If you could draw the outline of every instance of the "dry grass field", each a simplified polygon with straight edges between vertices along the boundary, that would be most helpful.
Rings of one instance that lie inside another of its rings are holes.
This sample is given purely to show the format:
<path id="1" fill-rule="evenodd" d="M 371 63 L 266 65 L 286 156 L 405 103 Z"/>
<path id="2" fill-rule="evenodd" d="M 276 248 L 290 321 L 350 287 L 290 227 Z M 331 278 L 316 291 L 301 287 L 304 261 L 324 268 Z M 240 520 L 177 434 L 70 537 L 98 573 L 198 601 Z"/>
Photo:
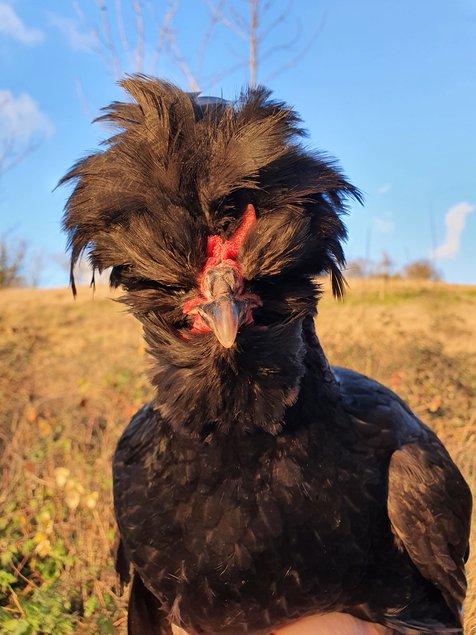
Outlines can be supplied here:
<path id="1" fill-rule="evenodd" d="M 81 290 L 75 302 L 68 290 L 31 291 L 26 290 L 0 290 L 0 445 L 1 467 L 0 512 L 0 632 L 20 634 L 119 633 L 124 629 L 124 598 L 119 596 L 114 575 L 112 552 L 115 531 L 112 514 L 111 457 L 117 438 L 136 409 L 151 396 L 146 374 L 148 363 L 138 326 L 119 305 L 107 299 L 110 291 L 98 289 L 93 301 L 90 290 Z M 317 321 L 319 337 L 333 364 L 350 366 L 385 383 L 407 400 L 416 413 L 440 435 L 474 489 L 476 478 L 476 287 L 377 281 L 353 282 L 344 304 L 333 301 L 326 293 Z M 476 633 L 476 544 L 473 540 L 472 558 L 468 567 L 470 587 L 466 608 L 466 633 Z"/>

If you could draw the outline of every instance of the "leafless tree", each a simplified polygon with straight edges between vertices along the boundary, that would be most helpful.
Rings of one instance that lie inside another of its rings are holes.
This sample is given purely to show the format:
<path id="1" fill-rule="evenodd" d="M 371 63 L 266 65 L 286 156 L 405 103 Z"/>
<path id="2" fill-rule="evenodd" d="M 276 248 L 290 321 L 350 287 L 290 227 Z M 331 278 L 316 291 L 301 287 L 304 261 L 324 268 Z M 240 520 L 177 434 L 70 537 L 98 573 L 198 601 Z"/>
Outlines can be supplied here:
<path id="1" fill-rule="evenodd" d="M 44 254 L 39 251 L 33 251 L 26 241 L 16 237 L 13 230 L 2 233 L 0 236 L 0 289 L 16 287 L 31 287 L 35 288 L 39 286 L 45 262 Z"/>
<path id="2" fill-rule="evenodd" d="M 41 144 L 41 140 L 39 139 L 30 140 L 25 144 L 20 144 L 13 138 L 0 140 L 0 180 L 2 175 L 14 168 L 19 164 Z"/>
<path id="3" fill-rule="evenodd" d="M 367 277 L 368 271 L 368 264 L 365 259 L 361 258 L 357 258 L 359 259 L 352 260 L 348 262 L 345 273 L 347 277 L 352 278 L 363 278 Z"/>
<path id="4" fill-rule="evenodd" d="M 382 252 L 381 258 L 376 267 L 375 275 L 384 279 L 387 280 L 392 277 L 392 272 L 394 267 L 394 263 L 390 257 L 387 252 Z"/>
<path id="5" fill-rule="evenodd" d="M 289 0 L 284 7 L 273 0 L 247 0 L 240 5 L 232 0 L 204 0 L 194 5 L 195 9 L 200 4 L 207 15 L 207 25 L 200 37 L 193 60 L 183 54 L 179 42 L 179 34 L 175 25 L 180 5 L 179 0 L 165 0 L 158 2 L 143 0 L 94 0 L 94 11 L 85 11 L 77 0 L 71 0 L 77 18 L 93 44 L 94 51 L 100 56 L 109 72 L 117 79 L 126 72 L 156 74 L 159 61 L 165 58 L 180 72 L 190 90 L 210 89 L 225 77 L 239 70 L 247 70 L 248 82 L 252 87 L 259 81 L 266 83 L 279 74 L 295 66 L 311 47 L 324 23 L 324 15 L 312 32 L 303 37 L 300 23 L 297 19 L 290 35 L 277 44 L 270 44 L 272 34 L 281 26 L 288 26 L 292 19 L 294 0 Z M 238 44 L 238 50 L 234 50 L 235 62 L 225 67 L 215 64 L 212 72 L 204 73 L 204 63 L 212 38 L 226 36 L 232 47 Z M 287 58 L 283 64 L 277 65 L 267 77 L 262 75 L 263 64 L 280 53 L 285 53 Z M 80 97 L 84 102 L 84 91 L 79 84 Z"/>
<path id="6" fill-rule="evenodd" d="M 28 285 L 37 287 L 42 266 L 40 255 L 29 256 L 26 242 L 14 237 L 11 232 L 6 232 L 0 236 L 0 288 L 4 288 Z M 0 135 L 0 182 L 3 175 L 21 163 L 26 157 L 40 146 L 43 140 L 41 134 L 35 135 L 26 139 L 19 139 L 5 126 Z M 3 108 L 8 105 L 0 96 L 0 116 Z"/>
<path id="7" fill-rule="evenodd" d="M 403 271 L 406 278 L 416 280 L 429 280 L 434 281 L 441 280 L 441 275 L 430 261 L 425 259 L 420 259 L 407 264 Z"/>
<path id="8" fill-rule="evenodd" d="M 25 282 L 23 275 L 23 269 L 25 265 L 26 251 L 26 244 L 22 241 L 16 241 L 3 234 L 0 238 L 0 289 L 19 286 L 23 286 Z"/>
<path id="9" fill-rule="evenodd" d="M 20 140 L 17 135 L 11 133 L 7 125 L 2 125 L 0 132 L 0 177 L 20 163 L 41 144 L 42 140 L 41 135 L 31 136 L 25 140 Z M 0 94 L 0 118 L 4 109 L 8 107 L 8 103 L 6 94 Z"/>

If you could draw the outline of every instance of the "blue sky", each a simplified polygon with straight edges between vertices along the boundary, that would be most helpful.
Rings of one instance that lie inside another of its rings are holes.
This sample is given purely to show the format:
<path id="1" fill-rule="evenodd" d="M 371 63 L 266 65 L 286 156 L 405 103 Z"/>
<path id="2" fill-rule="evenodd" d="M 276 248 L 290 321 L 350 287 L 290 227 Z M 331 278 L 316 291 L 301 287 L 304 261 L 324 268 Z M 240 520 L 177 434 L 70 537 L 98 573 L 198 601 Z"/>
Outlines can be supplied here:
<path id="1" fill-rule="evenodd" d="M 346 250 L 348 261 L 369 255 L 376 262 L 385 250 L 398 268 L 411 260 L 432 257 L 448 282 L 476 283 L 476 0 L 295 0 L 291 3 L 275 0 L 260 24 L 264 32 L 275 21 L 275 26 L 258 48 L 258 80 L 273 89 L 275 96 L 297 107 L 310 134 L 309 144 L 336 156 L 349 178 L 365 193 L 365 207 L 353 206 L 347 221 L 350 236 Z M 12 159 L 30 145 L 38 147 L 0 178 L 0 235 L 27 240 L 31 254 L 42 256 L 40 283 L 44 286 L 66 285 L 68 276 L 61 264 L 65 241 L 59 227 L 67 190 L 52 191 L 59 178 L 76 159 L 97 147 L 106 132 L 90 122 L 102 106 L 122 95 L 114 83 L 118 71 L 130 72 L 139 67 L 134 49 L 136 18 L 129 0 L 122 0 L 125 33 L 132 46 L 129 54 L 124 50 L 114 10 L 118 0 L 108 2 L 117 61 L 99 42 L 101 16 L 95 0 L 57 1 L 0 0 L 0 148 L 8 146 Z M 233 30 L 217 23 L 206 46 L 200 73 L 196 66 L 203 36 L 209 26 L 209 9 L 201 0 L 181 0 L 170 27 L 176 31 L 176 47 L 198 79 L 203 92 L 232 98 L 249 79 L 246 44 L 235 21 Z M 173 2 L 143 0 L 145 33 L 144 70 L 189 87 L 178 67 L 164 52 L 155 59 L 156 28 Z M 246 0 L 231 2 L 237 13 L 246 16 Z M 228 10 L 224 17 L 233 22 L 234 16 Z"/>

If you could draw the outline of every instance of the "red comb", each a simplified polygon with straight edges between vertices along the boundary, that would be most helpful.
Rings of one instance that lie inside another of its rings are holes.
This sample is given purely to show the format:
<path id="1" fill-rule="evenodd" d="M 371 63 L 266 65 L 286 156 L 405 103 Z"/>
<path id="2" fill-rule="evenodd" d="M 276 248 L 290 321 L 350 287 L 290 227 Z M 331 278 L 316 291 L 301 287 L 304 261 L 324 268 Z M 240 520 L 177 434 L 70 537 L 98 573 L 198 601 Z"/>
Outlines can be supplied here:
<path id="1" fill-rule="evenodd" d="M 237 280 L 238 286 L 235 293 L 241 294 L 243 290 L 243 280 L 239 264 L 237 260 L 240 248 L 251 230 L 256 223 L 256 214 L 253 204 L 248 204 L 240 224 L 230 239 L 226 242 L 218 235 L 212 235 L 208 237 L 207 246 L 207 259 L 199 277 L 200 295 L 191 298 L 185 302 L 183 308 L 184 314 L 189 314 L 194 316 L 191 333 L 209 332 L 210 329 L 197 311 L 197 307 L 207 301 L 205 290 L 203 286 L 204 277 L 209 268 L 221 264 L 225 264 L 235 269 L 237 273 Z M 251 299 L 255 302 L 254 306 L 259 306 L 261 302 L 258 297 L 252 294 L 247 294 L 246 298 Z M 252 324 L 251 308 L 248 308 L 249 315 L 245 324 Z"/>
<path id="2" fill-rule="evenodd" d="M 246 209 L 240 224 L 230 240 L 225 241 L 218 235 L 213 235 L 208 237 L 207 248 L 207 260 L 202 271 L 202 276 L 209 267 L 217 265 L 226 261 L 232 266 L 239 267 L 236 261 L 241 246 L 256 222 L 256 213 L 253 205 L 249 204 Z"/>

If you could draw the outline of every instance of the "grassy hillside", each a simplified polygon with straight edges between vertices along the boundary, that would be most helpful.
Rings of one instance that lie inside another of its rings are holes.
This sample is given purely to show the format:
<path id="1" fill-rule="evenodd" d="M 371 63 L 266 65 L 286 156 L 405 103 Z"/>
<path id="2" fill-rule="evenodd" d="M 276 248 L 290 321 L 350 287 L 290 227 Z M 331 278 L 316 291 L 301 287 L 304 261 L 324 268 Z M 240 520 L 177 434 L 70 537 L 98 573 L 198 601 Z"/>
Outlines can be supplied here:
<path id="1" fill-rule="evenodd" d="M 6 290 L 0 292 L 0 448 L 1 463 L 0 518 L 0 632 L 22 634 L 47 633 L 120 633 L 124 627 L 124 598 L 119 596 L 113 570 L 114 528 L 111 491 L 111 456 L 117 439 L 133 412 L 152 395 L 145 376 L 148 365 L 138 326 L 120 305 L 110 301 L 108 290 L 98 290 L 93 300 L 91 291 L 82 289 L 75 303 L 68 290 Z M 344 304 L 333 301 L 327 293 L 321 304 L 317 322 L 319 336 L 332 363 L 354 368 L 387 384 L 407 400 L 418 415 L 438 432 L 474 489 L 476 482 L 476 287 L 380 282 L 354 282 Z M 468 569 L 471 587 L 466 608 L 467 633 L 476 632 L 476 542 Z"/>

